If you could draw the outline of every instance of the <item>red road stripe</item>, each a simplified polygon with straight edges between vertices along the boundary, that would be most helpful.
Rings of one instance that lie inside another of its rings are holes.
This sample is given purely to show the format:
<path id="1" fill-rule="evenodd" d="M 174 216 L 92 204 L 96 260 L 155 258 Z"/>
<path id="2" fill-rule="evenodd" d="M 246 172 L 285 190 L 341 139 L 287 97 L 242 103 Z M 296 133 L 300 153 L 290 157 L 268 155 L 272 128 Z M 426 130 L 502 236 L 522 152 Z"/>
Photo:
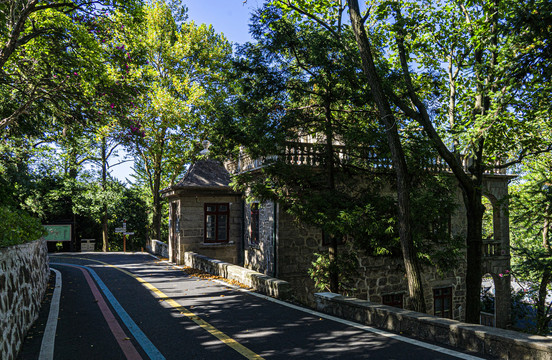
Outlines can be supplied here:
<path id="1" fill-rule="evenodd" d="M 108 325 L 112 333 L 116 339 L 119 345 L 126 357 L 126 359 L 133 360 L 142 360 L 142 358 L 130 340 L 124 340 L 129 338 L 120 325 L 106 303 L 103 296 L 88 272 L 85 269 L 74 266 L 64 264 L 64 266 L 70 266 L 78 269 L 82 271 L 89 286 Z"/>

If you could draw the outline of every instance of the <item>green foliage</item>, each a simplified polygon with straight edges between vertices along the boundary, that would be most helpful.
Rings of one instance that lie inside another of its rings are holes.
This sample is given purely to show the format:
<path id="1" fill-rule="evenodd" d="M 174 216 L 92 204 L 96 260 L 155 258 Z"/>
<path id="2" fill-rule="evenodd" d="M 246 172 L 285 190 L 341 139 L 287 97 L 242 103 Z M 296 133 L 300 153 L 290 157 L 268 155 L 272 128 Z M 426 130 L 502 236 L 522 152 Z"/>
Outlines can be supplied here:
<path id="1" fill-rule="evenodd" d="M 443 273 L 455 269 L 462 257 L 466 241 L 461 237 L 451 233 L 451 218 L 459 206 L 456 199 L 456 187 L 451 175 L 437 175 L 431 174 L 426 171 L 418 172 L 411 194 L 412 206 L 412 232 L 418 256 L 425 264 L 436 268 L 438 272 Z"/>
<path id="2" fill-rule="evenodd" d="M 348 234 L 358 247 L 370 255 L 396 255 L 400 253 L 397 219 L 396 201 L 391 195 L 394 189 L 394 178 L 374 170 L 383 163 L 391 162 L 384 130 L 375 119 L 375 111 L 370 102 L 357 58 L 349 49 L 354 42 L 351 31 L 345 26 L 329 31 L 308 17 L 296 17 L 290 2 L 274 2 L 274 6 L 266 6 L 253 18 L 252 33 L 258 42 L 241 47 L 235 63 L 237 94 L 230 102 L 232 109 L 226 110 L 215 127 L 229 152 L 243 145 L 242 151 L 253 158 L 269 159 L 266 166 L 254 173 L 242 173 L 234 178 L 234 185 L 258 199 L 278 200 L 287 211 L 301 222 L 320 228 L 327 234 Z M 411 124 L 406 123 L 403 139 L 412 173 L 420 175 L 413 181 L 416 243 L 420 258 L 444 271 L 454 267 L 460 254 L 460 239 L 451 237 L 448 220 L 455 209 L 454 187 L 449 180 L 428 174 L 427 167 L 436 156 L 430 145 Z M 283 150 L 308 141 L 314 142 L 307 146 L 303 159 L 315 158 L 310 164 L 290 164 Z M 336 12 L 323 12 L 329 4 L 322 4 L 314 11 L 311 2 L 301 2 L 308 10 L 325 19 L 338 16 Z"/>
<path id="3" fill-rule="evenodd" d="M 3 24 L 11 31 L 2 32 L 3 44 L 11 40 L 16 32 L 11 32 L 19 19 L 24 26 L 14 51 L 10 53 L 7 46 L 2 49 L 2 55 L 9 55 L 2 64 L 3 71 L 0 75 L 0 127 L 12 134 L 44 134 L 52 128 L 61 127 L 68 124 L 76 123 L 85 128 L 89 121 L 101 122 L 112 116 L 121 118 L 127 110 L 127 101 L 132 92 L 120 71 L 112 70 L 123 67 L 126 60 L 118 54 L 120 50 L 110 45 L 112 29 L 122 25 L 108 20 L 108 15 L 115 7 L 134 11 L 134 1 L 129 1 L 121 8 L 117 2 L 105 1 L 84 2 L 78 1 L 62 4 L 55 2 L 30 4 L 26 13 L 19 6 L 2 8 L 0 12 L 12 11 Z M 23 2 L 12 0 L 11 4 Z M 101 4 L 101 8 L 94 7 Z"/>
<path id="4" fill-rule="evenodd" d="M 356 257 L 352 254 L 343 254 L 339 253 L 336 262 L 331 263 L 328 253 L 319 254 L 315 252 L 316 259 L 312 264 L 308 271 L 309 276 L 315 281 L 315 288 L 319 291 L 330 291 L 329 282 L 331 267 L 334 266 L 338 268 L 333 270 L 339 273 L 339 287 L 340 293 L 347 295 L 351 295 L 356 291 L 355 284 L 358 277 L 358 265 L 356 261 Z"/>
<path id="5" fill-rule="evenodd" d="M 33 217 L 26 212 L 15 208 L 3 205 L 0 205 L 0 248 L 16 245 L 36 240 L 47 234 L 47 233 L 41 223 L 37 218 Z"/>
<path id="6" fill-rule="evenodd" d="M 130 67 L 128 75 L 134 83 L 140 84 L 143 88 L 132 114 L 138 134 L 129 139 L 132 151 L 136 156 L 135 170 L 141 184 L 147 184 L 151 196 L 152 212 L 152 231 L 150 235 L 154 238 L 161 238 L 162 204 L 159 191 L 173 184 L 184 174 L 186 167 L 198 151 L 201 140 L 205 138 L 212 109 L 216 104 L 225 100 L 225 73 L 231 51 L 231 44 L 221 35 L 215 33 L 212 27 L 203 24 L 197 25 L 191 21 L 186 21 L 186 9 L 177 2 L 153 1 L 144 6 L 144 16 L 142 22 L 126 29 L 117 39 L 127 48 L 143 57 L 144 61 L 140 66 Z"/>
<path id="7" fill-rule="evenodd" d="M 548 325 L 552 318 L 552 313 L 546 303 L 547 292 L 552 290 L 552 252 L 550 248 L 550 235 L 552 215 L 551 164 L 551 156 L 548 154 L 536 160 L 526 162 L 526 168 L 531 172 L 527 172 L 523 179 L 513 186 L 511 190 L 512 194 L 510 201 L 511 233 L 513 255 L 512 260 L 512 269 L 517 279 L 525 282 L 531 286 L 527 297 L 536 309 L 537 318 L 535 332 L 543 334 L 549 333 Z"/>

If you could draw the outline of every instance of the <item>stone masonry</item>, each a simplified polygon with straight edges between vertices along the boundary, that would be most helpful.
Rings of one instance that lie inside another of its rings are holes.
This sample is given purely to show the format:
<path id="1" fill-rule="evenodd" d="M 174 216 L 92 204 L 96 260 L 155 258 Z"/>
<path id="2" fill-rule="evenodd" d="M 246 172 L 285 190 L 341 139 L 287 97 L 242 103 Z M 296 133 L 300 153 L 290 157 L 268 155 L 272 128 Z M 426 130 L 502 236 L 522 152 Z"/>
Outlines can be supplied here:
<path id="1" fill-rule="evenodd" d="M 46 243 L 43 239 L 24 244 L 0 249 L 0 335 L 1 339 L 0 358 L 4 360 L 15 359 L 24 339 L 26 333 L 38 316 L 40 305 L 47 287 L 49 276 L 49 269 Z"/>
<path id="2" fill-rule="evenodd" d="M 275 230 L 274 226 L 275 222 L 276 206 L 274 202 L 268 201 L 259 204 L 259 243 L 253 244 L 251 240 L 251 204 L 244 203 L 244 266 L 265 274 L 276 275 L 275 262 Z"/>

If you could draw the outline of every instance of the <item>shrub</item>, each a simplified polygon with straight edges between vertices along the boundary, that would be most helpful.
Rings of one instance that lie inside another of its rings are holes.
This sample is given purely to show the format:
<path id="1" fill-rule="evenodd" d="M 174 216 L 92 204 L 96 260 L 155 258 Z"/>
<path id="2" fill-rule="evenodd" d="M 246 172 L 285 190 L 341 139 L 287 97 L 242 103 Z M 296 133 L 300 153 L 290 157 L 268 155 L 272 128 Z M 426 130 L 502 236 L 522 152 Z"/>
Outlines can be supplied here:
<path id="1" fill-rule="evenodd" d="M 7 206 L 0 206 L 0 248 L 21 244 L 39 239 L 41 237 L 47 234 L 47 233 L 39 220 L 33 217 L 24 211 Z"/>

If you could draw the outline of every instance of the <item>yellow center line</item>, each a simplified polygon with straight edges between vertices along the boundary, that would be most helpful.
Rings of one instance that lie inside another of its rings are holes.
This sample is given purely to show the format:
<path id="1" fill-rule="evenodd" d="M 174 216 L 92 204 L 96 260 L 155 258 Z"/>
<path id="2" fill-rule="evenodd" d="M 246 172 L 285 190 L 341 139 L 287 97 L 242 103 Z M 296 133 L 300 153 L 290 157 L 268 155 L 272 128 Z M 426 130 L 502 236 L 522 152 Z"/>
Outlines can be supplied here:
<path id="1" fill-rule="evenodd" d="M 128 271 L 111 264 L 101 261 L 93 259 L 72 257 L 67 258 L 84 260 L 96 262 L 103 264 L 118 270 L 132 277 L 141 283 L 158 297 L 185 316 L 196 323 L 199 326 L 217 338 L 222 342 L 236 351 L 248 359 L 263 360 L 265 359 L 227 335 L 183 306 L 179 304 L 173 299 L 169 297 L 150 283 L 138 276 Z M 55 256 L 59 258 L 64 256 Z"/>

